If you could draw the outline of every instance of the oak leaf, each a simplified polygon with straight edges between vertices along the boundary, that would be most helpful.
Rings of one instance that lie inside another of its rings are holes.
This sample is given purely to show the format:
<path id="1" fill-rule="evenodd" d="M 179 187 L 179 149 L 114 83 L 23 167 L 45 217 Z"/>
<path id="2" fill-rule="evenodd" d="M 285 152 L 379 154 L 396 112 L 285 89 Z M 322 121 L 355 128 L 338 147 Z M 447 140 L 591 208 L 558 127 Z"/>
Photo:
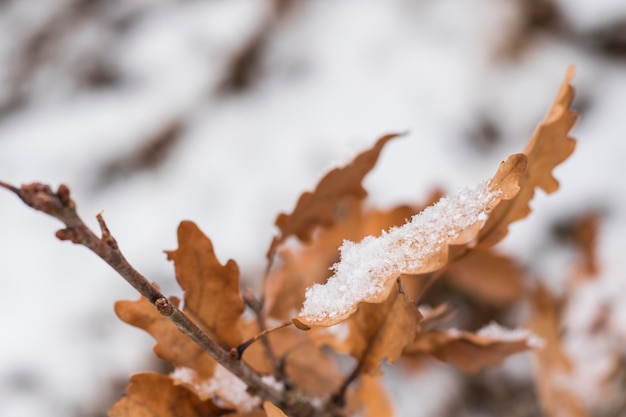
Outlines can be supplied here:
<path id="1" fill-rule="evenodd" d="M 510 223 L 526 216 L 530 211 L 528 204 L 537 186 L 549 193 L 558 189 L 558 183 L 552 175 L 552 170 L 572 153 L 576 142 L 568 136 L 577 116 L 570 108 L 574 93 L 569 81 L 574 76 L 571 68 L 545 121 L 540 125 L 523 154 L 512 155 L 500 167 L 497 173 L 486 186 L 484 184 L 428 208 L 402 227 L 389 230 L 380 238 L 367 238 L 357 244 L 350 242 L 344 243 L 341 249 L 341 260 L 334 267 L 334 274 L 325 285 L 314 285 L 307 290 L 306 299 L 299 315 L 293 322 L 303 328 L 314 325 L 329 326 L 344 320 L 355 312 L 360 303 L 380 303 L 388 297 L 393 286 L 394 279 L 402 274 L 425 274 L 442 268 L 449 262 L 449 250 L 456 245 L 455 253 L 467 253 L 461 246 L 487 248 L 494 245 L 506 235 Z"/>
<path id="2" fill-rule="evenodd" d="M 237 265 L 232 260 L 221 266 L 215 256 L 211 242 L 192 222 L 184 221 L 179 225 L 178 232 L 179 249 L 167 252 L 168 258 L 174 261 L 177 280 L 184 291 L 184 305 L 182 309 L 188 316 L 214 339 L 227 347 L 236 346 L 243 339 L 241 317 L 244 309 L 243 302 L 239 294 L 239 277 Z M 122 320 L 130 324 L 143 329 L 153 336 L 156 341 L 154 351 L 160 358 L 169 361 L 177 368 L 189 369 L 195 376 L 195 383 L 186 385 L 202 399 L 208 398 L 213 394 L 196 388 L 214 377 L 216 362 L 195 343 L 184 334 L 168 319 L 160 314 L 148 300 L 142 297 L 136 301 L 118 301 L 115 305 L 115 311 Z M 179 299 L 171 298 L 172 303 L 178 307 Z"/>
<path id="3" fill-rule="evenodd" d="M 266 413 L 267 417 L 288 417 L 285 413 L 272 403 L 268 401 L 263 402 L 263 407 Z"/>
<path id="4" fill-rule="evenodd" d="M 108 411 L 108 417 L 206 417 L 222 415 L 226 412 L 209 400 L 205 401 L 200 400 L 194 393 L 181 386 L 176 386 L 168 376 L 156 373 L 140 373 L 132 376 L 125 395 Z"/>
<path id="5" fill-rule="evenodd" d="M 309 332 L 303 332 L 293 328 L 284 328 L 266 335 L 273 354 L 271 358 L 263 343 L 258 342 L 253 344 L 244 351 L 243 358 L 255 371 L 262 375 L 275 375 L 279 380 L 284 377 L 293 385 L 297 386 L 299 391 L 305 395 L 313 397 L 322 397 L 329 393 L 329 387 L 338 387 L 344 374 L 338 371 L 336 362 L 326 349 L 320 349 L 320 344 L 315 336 Z M 245 338 L 251 338 L 260 332 L 257 323 L 250 322 L 243 325 Z"/>
<path id="6" fill-rule="evenodd" d="M 555 226 L 554 231 L 559 239 L 564 241 L 574 246 L 579 255 L 577 258 L 578 261 L 573 275 L 572 280 L 586 280 L 596 277 L 600 271 L 597 253 L 597 241 L 600 227 L 601 213 L 594 210 L 590 210 L 572 218 L 567 219 L 558 222 Z"/>
<path id="7" fill-rule="evenodd" d="M 419 329 L 418 324 L 422 317 L 415 303 L 405 295 L 403 291 L 395 291 L 392 296 L 388 297 L 385 301 L 379 304 L 362 304 L 359 309 L 347 322 L 349 329 L 348 335 L 342 342 L 333 344 L 337 351 L 349 353 L 359 362 L 359 374 L 374 375 L 380 374 L 380 366 L 385 358 L 388 363 L 392 363 L 402 355 L 405 348 L 413 342 Z"/>
<path id="8" fill-rule="evenodd" d="M 346 415 L 356 415 L 366 417 L 385 417 L 394 415 L 393 407 L 379 378 L 366 375 L 362 375 L 359 379 L 358 384 L 355 388 L 348 393 L 346 411 Z"/>
<path id="9" fill-rule="evenodd" d="M 409 355 L 420 354 L 425 354 L 433 356 L 440 360 L 450 362 L 463 371 L 468 373 L 475 372 L 483 368 L 500 364 L 506 358 L 511 355 L 541 346 L 542 341 L 532 333 L 522 329 L 510 331 L 503 330 L 493 323 L 476 333 L 466 332 L 454 329 L 426 331 L 418 334 L 414 343 L 405 349 L 405 354 Z"/>
<path id="10" fill-rule="evenodd" d="M 486 248 L 494 245 L 505 237 L 508 232 L 508 226 L 515 221 L 525 218 L 530 212 L 529 202 L 534 196 L 535 188 L 540 188 L 548 194 L 555 192 L 558 188 L 558 181 L 553 177 L 552 170 L 570 156 L 574 149 L 576 144 L 575 140 L 568 135 L 576 121 L 578 115 L 570 108 L 574 97 L 574 89 L 570 83 L 574 75 L 574 68 L 570 67 L 551 107 L 544 121 L 539 124 L 526 148 L 524 153 L 528 158 L 527 168 L 519 184 L 520 190 L 516 197 L 495 208 L 480 235 L 480 247 Z"/>
<path id="11" fill-rule="evenodd" d="M 522 154 L 513 154 L 501 165 L 491 180 L 480 184 L 473 189 L 466 189 L 451 197 L 442 199 L 415 216 L 403 226 L 391 229 L 378 238 L 370 236 L 358 243 L 344 242 L 341 248 L 341 260 L 334 267 L 334 275 L 323 285 L 314 285 L 307 290 L 305 302 L 299 316 L 293 320 L 301 326 L 329 326 L 344 320 L 354 313 L 360 303 L 381 303 L 390 295 L 397 277 L 403 274 L 422 274 L 440 269 L 447 264 L 450 246 L 474 245 L 480 231 L 491 211 L 503 201 L 513 198 L 519 190 L 518 182 L 525 169 L 526 157 Z"/>
<path id="12" fill-rule="evenodd" d="M 225 265 L 220 264 L 215 255 L 212 243 L 192 221 L 182 221 L 178 229 L 178 249 L 166 252 L 168 259 L 174 262 L 177 280 L 184 292 L 184 312 L 215 339 L 228 347 L 234 347 L 242 341 L 238 323 L 244 310 L 244 304 L 239 291 L 239 270 L 237 265 L 233 260 L 229 260 Z"/>
<path id="13" fill-rule="evenodd" d="M 445 275 L 446 282 L 453 287 L 474 298 L 480 303 L 498 307 L 507 305 L 518 300 L 523 294 L 523 272 L 521 267 L 514 259 L 497 253 L 492 250 L 472 250 L 465 256 L 450 264 Z"/>
<path id="14" fill-rule="evenodd" d="M 568 389 L 561 381 L 573 372 L 573 366 L 561 342 L 562 329 L 561 324 L 561 302 L 557 300 L 543 286 L 538 286 L 532 295 L 533 313 L 529 325 L 531 329 L 545 341 L 544 347 L 536 351 L 534 356 L 536 364 L 535 371 L 535 377 L 540 403 L 547 417 L 589 417 L 580 398 Z"/>
<path id="15" fill-rule="evenodd" d="M 141 297 L 136 301 L 119 301 L 115 303 L 115 311 L 119 318 L 125 322 L 148 332 L 157 342 L 154 347 L 155 354 L 160 358 L 170 362 L 177 367 L 183 366 L 193 369 L 203 377 L 208 378 L 213 374 L 215 363 L 202 349 L 178 329 L 169 319 L 159 313 L 145 297 Z M 179 302 L 176 298 L 170 299 L 174 305 L 178 306 Z"/>
<path id="16" fill-rule="evenodd" d="M 326 350 L 320 348 L 320 344 L 313 334 L 296 330 L 291 327 L 271 334 L 267 337 L 289 381 L 298 387 L 299 392 L 312 397 L 324 397 L 331 389 L 339 386 L 343 377 L 337 368 L 337 364 Z"/>
<path id="17" fill-rule="evenodd" d="M 441 195 L 439 191 L 435 191 L 428 199 L 428 204 L 416 207 L 401 205 L 389 210 L 380 210 L 365 208 L 362 200 L 348 199 L 337 207 L 334 217 L 334 224 L 328 228 L 320 228 L 315 231 L 310 242 L 297 250 L 281 249 L 278 256 L 281 261 L 275 267 L 266 280 L 264 288 L 266 305 L 268 313 L 272 318 L 289 319 L 300 309 L 305 299 L 305 289 L 316 283 L 324 283 L 331 274 L 330 267 L 339 260 L 339 247 L 345 239 L 358 240 L 368 235 L 378 234 L 385 229 L 403 224 L 406 220 L 429 204 L 437 200 Z"/>
<path id="18" fill-rule="evenodd" d="M 341 200 L 350 197 L 358 199 L 362 199 L 368 194 L 361 184 L 363 179 L 375 165 L 383 148 L 389 140 L 400 136 L 400 134 L 389 134 L 380 138 L 372 148 L 356 156 L 354 160 L 346 166 L 341 168 L 336 168 L 327 173 L 320 181 L 313 192 L 306 192 L 301 195 L 292 213 L 288 214 L 281 213 L 277 217 L 275 223 L 281 233 L 274 238 L 268 252 L 268 258 L 273 257 L 279 245 L 285 241 L 289 236 L 295 236 L 303 242 L 309 242 L 313 231 L 317 226 L 330 227 L 334 221 L 333 214 L 336 206 Z"/>

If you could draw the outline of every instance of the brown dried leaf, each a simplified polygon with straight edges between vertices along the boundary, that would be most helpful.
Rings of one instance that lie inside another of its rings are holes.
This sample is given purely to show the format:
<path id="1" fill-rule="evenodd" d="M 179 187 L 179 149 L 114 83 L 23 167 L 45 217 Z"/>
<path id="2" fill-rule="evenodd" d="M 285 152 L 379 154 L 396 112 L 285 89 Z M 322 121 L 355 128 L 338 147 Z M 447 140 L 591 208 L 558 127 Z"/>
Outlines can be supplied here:
<path id="1" fill-rule="evenodd" d="M 357 312 L 348 320 L 349 330 L 349 335 L 342 343 L 334 345 L 338 351 L 347 352 L 358 360 L 361 374 L 372 375 L 379 375 L 381 362 L 386 359 L 388 363 L 392 363 L 401 356 L 405 348 L 413 342 L 419 329 L 418 324 L 422 317 L 414 302 L 407 297 L 404 293 L 397 291 L 381 304 L 362 304 Z"/>
<path id="2" fill-rule="evenodd" d="M 572 373 L 573 367 L 571 362 L 561 344 L 561 337 L 560 302 L 553 298 L 545 288 L 540 286 L 535 291 L 532 298 L 534 311 L 529 326 L 536 334 L 543 338 L 545 344 L 543 348 L 535 352 L 535 376 L 538 394 L 544 411 L 547 417 L 589 417 L 583 406 L 581 399 L 559 382 Z"/>
<path id="3" fill-rule="evenodd" d="M 529 324 L 529 328 L 533 330 L 536 334 L 543 338 L 545 344 L 544 348 L 536 352 L 538 360 L 542 361 L 542 363 L 550 366 L 546 367 L 540 366 L 541 370 L 550 368 L 557 369 L 561 372 L 571 372 L 572 366 L 568 357 L 565 353 L 561 345 L 560 302 L 553 298 L 546 288 L 539 286 L 534 292 L 532 296 L 533 310 L 533 315 Z"/>
<path id="4" fill-rule="evenodd" d="M 254 410 L 247 412 L 238 412 L 226 414 L 225 413 L 224 417 L 266 417 L 267 415 L 265 411 L 260 409 L 256 409 L 258 410 Z"/>
<path id="5" fill-rule="evenodd" d="M 346 415 L 356 415 L 366 417 L 385 417 L 394 415 L 394 409 L 381 382 L 380 378 L 363 375 L 359 378 L 358 384 L 354 390 L 349 392 L 347 398 Z"/>
<path id="6" fill-rule="evenodd" d="M 477 334 L 455 330 L 435 330 L 419 333 L 414 342 L 404 350 L 406 355 L 424 354 L 431 355 L 442 361 L 447 361 L 452 363 L 464 372 L 470 373 L 479 371 L 483 368 L 500 364 L 504 359 L 513 354 L 522 352 L 534 348 L 534 341 L 522 336 L 511 340 L 506 340 L 481 336 Z"/>
<path id="7" fill-rule="evenodd" d="M 599 233 L 600 223 L 600 215 L 595 212 L 591 212 L 585 214 L 579 221 L 574 230 L 573 237 L 582 255 L 581 266 L 581 273 L 589 277 L 596 276 L 600 271 L 597 253 L 597 238 Z"/>
<path id="8" fill-rule="evenodd" d="M 329 227 L 334 223 L 334 212 L 337 205 L 346 197 L 351 197 L 362 200 L 367 194 L 361 183 L 366 174 L 374 167 L 383 148 L 389 140 L 401 135 L 398 134 L 389 134 L 380 138 L 372 148 L 360 154 L 347 166 L 333 169 L 322 178 L 313 192 L 306 192 L 301 195 L 292 214 L 280 213 L 276 219 L 275 224 L 280 230 L 280 235 L 275 237 L 268 251 L 268 258 L 272 257 L 281 243 L 290 236 L 294 235 L 304 242 L 309 242 L 314 228 L 318 226 Z"/>
<path id="9" fill-rule="evenodd" d="M 552 170 L 558 165 L 567 159 L 573 151 L 576 143 L 574 139 L 568 136 L 577 118 L 577 114 L 570 108 L 574 95 L 574 88 L 569 84 L 574 75 L 574 68 L 570 67 L 558 92 L 557 96 L 544 121 L 540 123 L 524 152 L 528 159 L 527 168 L 519 184 L 521 188 L 517 196 L 494 209 L 480 235 L 480 246 L 484 248 L 492 246 L 504 238 L 508 232 L 508 226 L 515 221 L 525 218 L 530 212 L 529 202 L 534 196 L 535 188 L 539 187 L 547 193 L 554 193 L 558 188 L 558 181 L 553 177 Z"/>
<path id="10" fill-rule="evenodd" d="M 284 370 L 289 380 L 297 386 L 300 392 L 312 397 L 322 397 L 328 394 L 331 388 L 337 387 L 341 383 L 342 375 L 338 370 L 335 361 L 320 347 L 319 342 L 311 333 L 289 328 L 269 335 L 269 339 L 277 358 L 284 362 Z"/>
<path id="11" fill-rule="evenodd" d="M 414 214 L 420 211 L 422 207 L 398 206 L 388 211 L 368 210 L 364 209 L 362 200 L 348 199 L 336 210 L 334 223 L 332 227 L 316 230 L 310 243 L 297 251 L 283 249 L 278 253 L 282 261 L 270 274 L 264 286 L 267 311 L 270 316 L 281 319 L 289 319 L 300 309 L 304 300 L 305 289 L 314 284 L 325 282 L 330 275 L 330 267 L 339 260 L 339 247 L 344 239 L 358 240 L 370 234 L 377 235 L 390 227 L 402 224 Z M 437 200 L 440 194 L 437 190 L 428 199 L 429 203 Z"/>
<path id="12" fill-rule="evenodd" d="M 474 298 L 479 302 L 498 307 L 504 306 L 517 300 L 522 296 L 523 288 L 523 276 L 521 266 L 511 258 L 494 252 L 490 250 L 475 250 L 450 265 L 446 271 L 446 279 L 449 284 Z"/>
<path id="13" fill-rule="evenodd" d="M 242 340 L 238 325 L 241 315 L 244 310 L 244 304 L 239 292 L 239 270 L 237 265 L 233 260 L 229 260 L 225 265 L 221 265 L 215 255 L 212 243 L 192 221 L 182 221 L 178 229 L 178 238 L 179 248 L 173 251 L 166 251 L 168 259 L 174 261 L 177 280 L 184 291 L 184 312 L 189 316 L 215 339 L 229 347 L 237 346 Z"/>
<path id="14" fill-rule="evenodd" d="M 355 312 L 360 303 L 381 303 L 392 293 L 396 278 L 403 274 L 423 274 L 441 269 L 448 263 L 450 246 L 466 246 L 470 249 L 475 243 L 486 218 L 477 213 L 467 214 L 463 212 L 460 219 L 471 218 L 471 225 L 460 227 L 444 218 L 431 219 L 430 224 L 437 223 L 437 236 L 423 236 L 425 241 L 404 239 L 403 228 L 411 230 L 411 234 L 424 233 L 412 223 L 408 223 L 393 232 L 398 237 L 391 241 L 392 231 L 385 236 L 385 244 L 370 240 L 368 244 L 375 242 L 376 250 L 387 255 L 384 265 L 368 265 L 363 267 L 362 280 L 368 280 L 376 291 L 368 295 L 364 295 L 356 301 L 351 300 L 339 306 L 334 306 L 335 311 L 321 310 L 316 306 L 311 308 L 307 303 L 314 287 L 308 290 L 307 299 L 299 316 L 293 320 L 302 326 L 330 326 L 346 319 Z M 526 157 L 522 154 L 514 154 L 501 163 L 498 170 L 487 186 L 489 197 L 487 201 L 481 202 L 481 209 L 488 219 L 490 212 L 504 200 L 513 198 L 519 190 L 518 182 L 525 169 Z M 456 205 L 465 200 L 465 196 L 450 204 Z M 317 290 L 326 291 L 324 287 L 317 286 Z M 436 211 L 439 206 L 436 205 L 431 208 Z M 340 284 L 348 287 L 348 282 Z M 319 302 L 320 295 L 316 294 Z"/>
<path id="15" fill-rule="evenodd" d="M 287 417 L 287 415 L 275 405 L 268 401 L 263 402 L 263 407 L 267 415 L 267 417 Z"/>
<path id="16" fill-rule="evenodd" d="M 423 317 L 419 323 L 419 327 L 420 331 L 426 331 L 431 329 L 438 324 L 454 315 L 455 311 L 446 303 L 442 303 L 431 309 L 426 309 L 425 312 L 423 308 L 419 310 Z"/>
<path id="17" fill-rule="evenodd" d="M 555 232 L 559 238 L 573 244 L 580 255 L 577 260 L 576 270 L 574 272 L 573 280 L 590 279 L 598 275 L 600 269 L 597 257 L 597 238 L 599 231 L 601 215 L 598 211 L 587 211 L 573 218 L 567 219 L 558 223 L 555 228 Z"/>
<path id="18" fill-rule="evenodd" d="M 141 373 L 133 375 L 126 391 L 126 396 L 122 397 L 108 412 L 108 417 L 206 417 L 223 415 L 224 411 L 210 401 L 201 401 L 195 394 L 183 387 L 174 385 L 173 381 L 167 376 L 156 373 Z"/>
<path id="19" fill-rule="evenodd" d="M 289 382 L 297 387 L 299 392 L 311 397 L 322 397 L 330 391 L 329 387 L 335 387 L 340 384 L 343 374 L 338 371 L 336 363 L 326 350 L 320 348 L 320 342 L 309 332 L 303 332 L 291 327 L 287 327 L 266 335 L 272 350 L 274 360 L 268 356 L 268 352 L 262 342 L 253 343 L 243 354 L 243 360 L 252 368 L 261 375 L 274 375 L 279 379 L 284 376 Z M 251 338 L 259 333 L 257 322 L 248 322 L 243 326 L 245 339 Z"/>
<path id="20" fill-rule="evenodd" d="M 119 301 L 115 303 L 115 311 L 119 318 L 127 323 L 144 330 L 154 337 L 157 342 L 154 347 L 155 354 L 160 358 L 170 362 L 176 367 L 181 366 L 192 368 L 203 377 L 211 377 L 216 363 L 197 345 L 181 332 L 177 328 L 169 319 L 159 313 L 151 303 L 144 297 L 136 301 Z M 177 299 L 171 298 L 172 303 L 178 307 L 179 303 Z"/>

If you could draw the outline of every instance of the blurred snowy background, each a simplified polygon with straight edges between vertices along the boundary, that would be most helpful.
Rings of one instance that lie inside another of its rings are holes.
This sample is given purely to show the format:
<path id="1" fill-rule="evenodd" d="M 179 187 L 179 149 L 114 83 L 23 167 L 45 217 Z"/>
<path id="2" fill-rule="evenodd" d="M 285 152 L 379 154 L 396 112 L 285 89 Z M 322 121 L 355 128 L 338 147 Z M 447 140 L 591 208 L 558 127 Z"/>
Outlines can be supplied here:
<path id="1" fill-rule="evenodd" d="M 176 248 L 175 233 L 179 220 L 193 219 L 213 241 L 220 260 L 236 259 L 249 286 L 256 289 L 273 232 L 273 220 L 280 211 L 291 211 L 301 191 L 310 190 L 328 169 L 346 162 L 384 133 L 406 131 L 410 134 L 388 145 L 375 171 L 365 180 L 372 204 L 380 206 L 422 201 L 436 185 L 449 191 L 487 179 L 508 154 L 522 151 L 537 123 L 543 118 L 570 63 L 575 65 L 576 106 L 582 116 L 575 130 L 578 150 L 555 172 L 563 187 L 549 199 L 540 193 L 533 203 L 535 214 L 514 228 L 502 247 L 522 258 L 558 290 L 572 257 L 552 236 L 553 223 L 595 209 L 603 214 L 599 242 L 601 276 L 587 286 L 572 320 L 584 327 L 586 313 L 608 304 L 612 312 L 609 325 L 616 342 L 624 342 L 626 330 L 626 259 L 623 255 L 626 208 L 624 116 L 626 105 L 626 4 L 621 0 L 314 0 L 308 1 L 264 0 L 4 0 L 0 2 L 0 179 L 16 184 L 37 181 L 69 184 L 85 220 L 101 210 L 128 259 L 168 294 L 176 294 L 172 269 L 161 250 Z M 122 392 L 130 373 L 160 366 L 151 355 L 152 338 L 116 319 L 111 305 L 118 299 L 136 299 L 136 292 L 87 250 L 57 241 L 53 234 L 60 224 L 27 208 L 9 193 L 0 191 L 0 415 L 4 417 L 102 416 Z M 402 416 L 463 416 L 463 386 L 450 366 L 444 365 L 397 385 L 402 370 L 387 371 Z M 595 363 L 604 347 L 585 349 L 584 339 L 574 353 Z"/>

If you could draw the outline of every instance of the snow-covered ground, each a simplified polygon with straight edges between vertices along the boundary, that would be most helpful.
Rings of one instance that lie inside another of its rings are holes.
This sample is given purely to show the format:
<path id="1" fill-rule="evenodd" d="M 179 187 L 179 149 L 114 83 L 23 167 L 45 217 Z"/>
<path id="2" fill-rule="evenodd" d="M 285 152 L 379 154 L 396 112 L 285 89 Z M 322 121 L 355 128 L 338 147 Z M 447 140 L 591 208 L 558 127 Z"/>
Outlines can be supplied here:
<path id="1" fill-rule="evenodd" d="M 387 132 L 409 132 L 388 145 L 366 183 L 373 205 L 388 206 L 401 201 L 421 202 L 436 185 L 451 191 L 489 178 L 508 154 L 521 151 L 548 108 L 569 65 L 576 65 L 577 106 L 583 111 L 574 133 L 579 143 L 573 156 L 555 171 L 562 189 L 548 198 L 541 194 L 533 201 L 534 214 L 513 229 L 503 246 L 546 274 L 562 275 L 563 260 L 550 258 L 546 250 L 547 228 L 554 220 L 595 208 L 606 212 L 599 243 L 602 274 L 592 293 L 614 302 L 626 296 L 624 244 L 626 225 L 626 143 L 623 139 L 626 98 L 626 54 L 604 53 L 591 34 L 626 19 L 626 5 L 621 1 L 556 1 L 566 25 L 524 30 L 524 0 L 348 0 L 296 2 L 279 14 L 271 1 L 249 0 L 178 1 L 168 0 L 138 1 L 72 0 L 37 2 L 11 0 L 0 3 L 0 180 L 16 184 L 37 181 L 69 184 L 83 216 L 88 219 L 101 210 L 128 259 L 169 294 L 176 293 L 172 268 L 161 251 L 175 248 L 175 230 L 180 220 L 193 219 L 213 241 L 219 259 L 235 258 L 251 287 L 262 272 L 276 214 L 292 209 L 301 191 L 310 190 L 327 170 L 345 162 Z M 129 373 L 155 366 L 150 357 L 151 337 L 119 321 L 111 310 L 114 300 L 136 298 L 135 292 L 101 261 L 84 249 L 57 241 L 52 234 L 60 224 L 28 209 L 8 192 L 0 192 L 0 416 L 100 416 L 111 404 L 112 380 L 125 381 Z M 125 169 L 124 160 L 151 137 L 174 125 L 183 126 L 179 138 L 164 161 L 155 168 L 115 176 L 111 166 Z M 224 87 L 235 58 L 254 39 L 263 39 L 251 83 L 240 89 Z M 626 336 L 626 312 L 622 306 L 613 326 Z M 436 398 L 424 387 L 423 402 Z M 423 380 L 409 385 L 415 396 Z"/>

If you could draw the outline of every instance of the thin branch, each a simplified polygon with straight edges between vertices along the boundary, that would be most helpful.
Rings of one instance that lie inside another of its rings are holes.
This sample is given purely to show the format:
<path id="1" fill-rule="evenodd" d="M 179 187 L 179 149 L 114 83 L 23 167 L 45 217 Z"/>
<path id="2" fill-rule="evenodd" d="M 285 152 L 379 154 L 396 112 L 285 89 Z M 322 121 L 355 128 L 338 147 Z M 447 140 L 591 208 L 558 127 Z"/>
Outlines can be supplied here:
<path id="1" fill-rule="evenodd" d="M 61 240 L 68 240 L 86 247 L 100 257 L 141 294 L 149 300 L 160 313 L 172 321 L 180 331 L 184 333 L 214 359 L 244 382 L 258 396 L 277 405 L 290 414 L 308 417 L 337 414 L 327 410 L 320 410 L 296 393 L 288 395 L 266 384 L 261 380 L 261 376 L 244 362 L 233 356 L 213 340 L 182 312 L 175 306 L 126 260 L 109 230 L 100 212 L 96 217 L 100 227 L 102 238 L 97 237 L 85 224 L 76 212 L 76 205 L 70 197 L 70 189 L 66 186 L 61 184 L 55 193 L 50 186 L 39 183 L 23 185 L 20 189 L 1 181 L 0 186 L 13 192 L 27 205 L 58 219 L 67 227 L 56 232 L 56 236 Z"/>
<path id="2" fill-rule="evenodd" d="M 19 191 L 17 188 L 7 183 L 0 181 L 0 187 L 7 189 L 17 194 Z"/>
<path id="3" fill-rule="evenodd" d="M 243 295 L 244 302 L 252 309 L 255 314 L 257 323 L 261 332 L 267 329 L 266 327 L 263 315 L 264 304 L 264 300 L 256 298 L 250 289 L 247 289 Z M 269 339 L 264 337 L 261 341 L 266 351 L 267 356 L 275 370 L 278 371 L 278 363 L 273 349 L 269 341 Z M 242 352 L 238 357 L 241 357 Z"/>
<path id="4" fill-rule="evenodd" d="M 231 349 L 231 355 L 238 359 L 240 359 L 247 348 L 260 339 L 265 340 L 267 335 L 273 332 L 293 325 L 293 320 L 288 320 L 277 325 L 273 327 L 265 329 L 246 341 L 240 344 L 236 347 Z"/>

